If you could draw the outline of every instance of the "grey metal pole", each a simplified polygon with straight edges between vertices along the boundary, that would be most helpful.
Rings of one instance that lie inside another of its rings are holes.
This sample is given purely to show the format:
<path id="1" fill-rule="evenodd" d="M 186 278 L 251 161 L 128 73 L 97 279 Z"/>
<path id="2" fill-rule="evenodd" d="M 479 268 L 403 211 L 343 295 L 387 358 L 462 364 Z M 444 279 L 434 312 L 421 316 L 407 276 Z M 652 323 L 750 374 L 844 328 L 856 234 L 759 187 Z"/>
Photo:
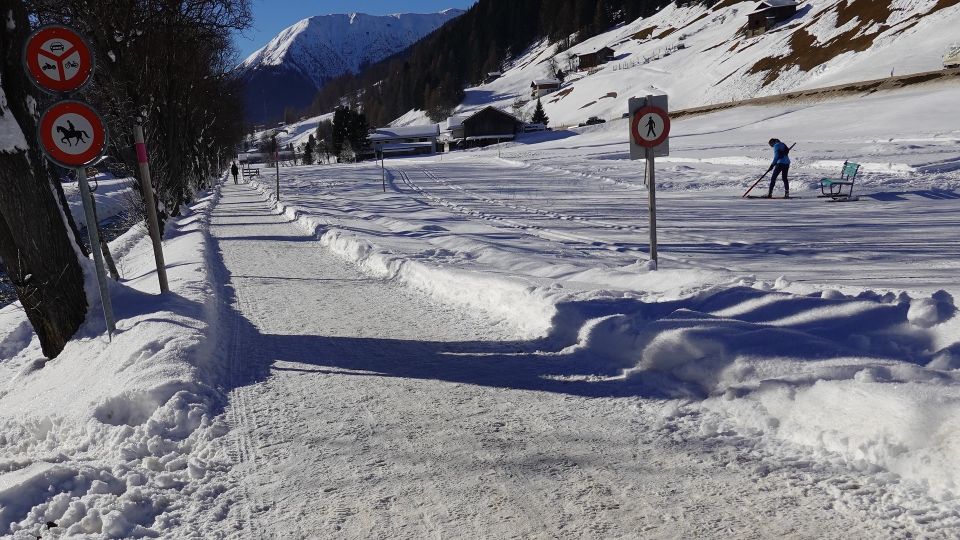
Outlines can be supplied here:
<path id="1" fill-rule="evenodd" d="M 276 136 L 274 136 L 273 139 L 275 151 L 275 155 L 276 181 L 276 199 L 279 203 L 280 187 L 280 179 L 279 156 L 279 148 L 277 145 Z"/>
<path id="2" fill-rule="evenodd" d="M 386 191 L 385 176 L 385 158 L 384 154 L 381 149 L 381 154 L 382 176 L 382 182 L 383 190 L 384 194 Z"/>
<path id="3" fill-rule="evenodd" d="M 112 335 L 116 330 L 115 320 L 107 280 L 97 224 L 92 201 L 92 196 L 87 180 L 85 167 L 79 167 L 76 172 L 85 214 L 88 235 L 95 264 L 100 296 L 108 333 L 108 335 L 112 340 Z"/>
<path id="4" fill-rule="evenodd" d="M 656 204 L 656 194 L 655 161 L 653 149 L 648 148 L 646 151 L 646 164 L 648 168 L 648 176 L 649 180 L 648 193 L 649 226 L 650 230 L 650 258 L 655 263 L 654 270 L 658 264 L 657 243 Z"/>
<path id="5" fill-rule="evenodd" d="M 152 242 L 161 293 L 169 292 L 169 288 L 156 208 L 152 186 L 152 180 L 147 155 L 143 130 L 141 125 L 135 124 L 134 129 L 135 140 L 140 172 L 140 185 L 146 208 L 148 229 Z"/>

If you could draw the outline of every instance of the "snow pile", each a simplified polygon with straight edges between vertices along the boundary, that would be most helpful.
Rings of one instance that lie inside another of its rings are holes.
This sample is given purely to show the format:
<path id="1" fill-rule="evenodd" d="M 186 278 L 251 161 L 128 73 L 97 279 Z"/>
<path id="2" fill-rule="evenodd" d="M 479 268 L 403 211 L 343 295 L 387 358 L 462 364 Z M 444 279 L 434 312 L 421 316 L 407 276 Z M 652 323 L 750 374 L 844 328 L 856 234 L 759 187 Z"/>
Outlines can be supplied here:
<path id="1" fill-rule="evenodd" d="M 223 402 L 222 391 L 214 385 L 222 377 L 215 328 L 220 309 L 208 271 L 206 230 L 209 210 L 217 199 L 213 193 L 198 200 L 183 217 L 166 225 L 165 252 L 172 293 L 159 297 L 150 240 L 136 227 L 114 243 L 132 246 L 119 260 L 130 280 L 110 286 L 118 321 L 118 333 L 108 343 L 98 303 L 91 304 L 88 320 L 57 360 L 46 361 L 17 304 L 0 310 L 4 333 L 0 340 L 0 411 L 0 533 L 19 537 L 93 534 L 110 538 L 154 536 L 175 530 L 184 517 L 204 505 L 215 506 L 217 481 L 201 481 L 225 467 L 226 459 L 209 444 L 227 431 L 226 425 L 213 417 Z M 58 527 L 46 533 L 43 523 L 55 522 Z"/>
<path id="2" fill-rule="evenodd" d="M 623 342 L 630 335 L 637 366 L 625 371 L 625 377 L 647 377 L 652 372 L 664 374 L 678 385 L 669 392 L 705 401 L 688 405 L 720 413 L 723 421 L 705 429 L 717 431 L 732 427 L 751 433 L 768 435 L 829 454 L 839 454 L 859 469 L 881 468 L 898 474 L 904 479 L 924 483 L 934 496 L 950 499 L 960 486 L 960 423 L 960 374 L 941 363 L 960 345 L 952 298 L 942 291 L 929 298 L 891 297 L 823 298 L 737 288 L 720 290 L 666 305 L 645 306 L 640 312 L 624 314 L 613 338 L 605 333 L 590 335 L 591 343 Z M 933 301 L 941 307 L 941 315 L 918 324 L 907 314 L 927 307 Z"/>

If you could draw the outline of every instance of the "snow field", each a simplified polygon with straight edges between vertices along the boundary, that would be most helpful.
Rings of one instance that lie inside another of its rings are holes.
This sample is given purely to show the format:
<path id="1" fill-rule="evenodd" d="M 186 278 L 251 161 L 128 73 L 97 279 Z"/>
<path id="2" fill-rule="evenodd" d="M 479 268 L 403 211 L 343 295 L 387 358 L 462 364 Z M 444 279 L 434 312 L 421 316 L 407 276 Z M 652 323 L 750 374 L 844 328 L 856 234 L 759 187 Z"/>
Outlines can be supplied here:
<path id="1" fill-rule="evenodd" d="M 44 538 L 90 535 L 112 539 L 170 534 L 190 512 L 211 504 L 218 491 L 217 481 L 200 482 L 230 462 L 211 448 L 210 442 L 226 433 L 226 425 L 214 416 L 223 399 L 218 385 L 223 376 L 216 352 L 218 305 L 207 269 L 206 221 L 217 195 L 203 195 L 181 218 L 168 222 L 164 245 L 172 294 L 160 298 L 158 292 L 150 240 L 138 226 L 110 244 L 128 279 L 111 287 L 119 331 L 108 344 L 98 301 L 90 299 L 89 320 L 57 360 L 45 362 L 32 332 L 24 332 L 23 316 L 16 304 L 3 308 L 0 316 L 14 329 L 2 339 L 5 354 L 0 364 L 0 411 L 0 534 L 24 539 L 41 533 Z M 44 522 L 57 522 L 58 527 L 46 532 Z"/>
<path id="2" fill-rule="evenodd" d="M 948 236 L 956 220 L 956 111 L 945 107 L 956 88 L 932 86 L 835 102 L 746 108 L 678 121 L 673 155 L 658 175 L 662 222 L 660 271 L 647 264 L 645 193 L 636 163 L 625 161 L 623 125 L 544 134 L 504 147 L 507 159 L 496 159 L 496 149 L 430 158 L 388 160 L 387 193 L 381 190 L 381 170 L 372 164 L 283 168 L 280 206 L 269 203 L 272 181 L 256 184 L 260 199 L 233 211 L 241 237 L 211 239 L 207 228 L 218 194 L 208 195 L 167 230 L 166 247 L 173 296 L 157 299 L 149 241 L 136 229 L 114 242 L 127 281 L 114 287 L 121 332 L 107 345 L 96 302 L 78 340 L 58 360 L 46 363 L 15 305 L 0 311 L 0 528 L 0 534 L 135 536 L 227 535 L 257 521 L 258 509 L 284 516 L 304 536 L 347 525 L 356 514 L 368 532 L 396 503 L 391 477 L 416 486 L 424 465 L 376 461 L 378 451 L 415 455 L 455 455 L 475 464 L 499 455 L 520 461 L 507 470 L 478 468 L 465 485 L 483 487 L 484 498 L 538 517 L 573 500 L 588 512 L 570 523 L 586 535 L 592 524 L 622 524 L 604 494 L 623 479 L 580 458 L 558 464 L 540 450 L 511 451 L 533 440 L 593 457 L 607 447 L 636 487 L 646 479 L 633 476 L 627 445 L 683 482 L 677 516 L 663 510 L 650 530 L 705 536 L 719 523 L 747 532 L 751 523 L 709 513 L 708 524 L 688 518 L 733 491 L 755 503 L 758 489 L 804 499 L 813 493 L 843 531 L 842 515 L 897 536 L 952 537 L 960 525 L 956 450 L 960 319 L 955 315 L 957 248 Z M 766 134 L 772 130 L 805 148 L 795 155 L 800 201 L 740 201 L 744 183 L 767 163 Z M 809 197 L 825 162 L 871 154 L 905 165 L 865 173 L 860 204 L 831 205 Z M 374 301 L 381 288 L 391 290 L 390 306 L 429 304 L 406 288 L 427 293 L 437 304 L 415 325 L 404 325 L 414 312 L 388 318 L 387 329 L 333 314 L 317 322 L 312 311 L 333 302 L 358 302 L 379 318 Z M 353 487 L 323 494 L 335 503 L 315 522 L 302 504 L 274 500 L 278 478 L 309 495 L 314 487 Z M 360 441 L 334 451 L 336 467 L 302 456 L 302 475 L 287 477 L 291 440 L 332 448 L 344 441 Z M 243 256 L 243 250 L 213 253 L 229 241 L 262 247 L 257 273 L 230 274 L 221 258 Z M 310 399 L 314 378 L 329 375 L 333 390 L 346 389 L 332 419 Z M 454 333 L 433 323 L 459 313 L 491 323 L 497 342 L 469 337 L 472 323 L 460 323 Z M 439 478 L 422 491 L 448 521 L 466 499 L 443 497 L 452 488 Z M 807 501 L 797 521 L 773 520 L 778 535 L 810 531 Z M 228 335 L 230 320 L 237 335 L 263 338 L 255 354 Z M 808 125 L 827 118 L 844 127 L 834 139 Z M 330 442 L 302 430 L 310 418 L 332 429 Z M 557 485 L 580 487 L 545 506 L 540 496 Z M 346 265 L 366 273 L 363 302 L 352 296 L 355 281 Z M 640 441 L 674 442 L 678 462 Z M 402 406 L 391 416 L 379 416 L 383 391 Z M 747 512 L 786 512 L 792 502 L 779 500 Z M 235 296 L 244 316 L 224 317 L 224 301 Z M 324 284 L 310 263 L 345 274 Z M 282 367 L 253 387 L 248 371 Z M 556 484 L 556 467 L 576 473 L 578 482 Z M 529 518 L 514 530 L 537 531 L 552 525 Z M 298 387 L 295 406 L 269 398 Z M 287 221 L 307 233 L 270 236 Z M 415 441 L 433 441 L 433 426 L 444 426 L 446 438 L 429 447 Z M 814 232 L 842 227 L 844 237 L 824 240 Z M 470 405 L 498 416 L 455 416 Z M 629 515 L 655 515 L 645 497 Z M 424 395 L 434 416 L 416 424 Z M 245 471 L 263 483 L 244 493 Z M 654 489 L 666 493 L 675 477 L 666 475 Z M 868 115 L 880 103 L 891 105 L 889 115 Z M 614 424 L 590 430 L 609 411 Z M 521 516 L 503 516 L 504 535 Z M 356 491 L 356 477 L 368 478 L 369 491 Z M 713 496 L 690 502 L 705 484 Z M 390 382 L 370 389 L 366 375 Z M 220 414 L 228 392 L 231 414 Z"/>
<path id="3" fill-rule="evenodd" d="M 580 358 L 575 370 L 556 374 L 561 380 L 656 386 L 656 395 L 683 400 L 665 407 L 667 416 L 690 415 L 702 419 L 701 433 L 712 434 L 722 426 L 805 449 L 820 460 L 839 459 L 857 471 L 891 471 L 947 508 L 937 525 L 946 528 L 958 525 L 957 509 L 949 504 L 960 477 L 949 442 L 955 437 L 951 412 L 960 404 L 953 367 L 957 327 L 953 297 L 943 290 L 930 297 L 863 290 L 847 295 L 834 288 L 799 286 L 783 278 L 774 282 L 667 268 L 651 274 L 635 263 L 631 281 L 617 279 L 625 267 L 606 263 L 606 252 L 566 252 L 554 263 L 532 260 L 558 249 L 548 243 L 577 234 L 591 239 L 588 225 L 550 232 L 542 221 L 509 239 L 508 245 L 495 247 L 469 238 L 485 227 L 474 222 L 490 221 L 501 209 L 550 201 L 550 187 L 523 185 L 539 181 L 510 170 L 513 191 L 532 190 L 536 198 L 485 197 L 462 218 L 466 202 L 477 198 L 448 199 L 447 183 L 476 192 L 480 168 L 502 179 L 505 166 L 494 162 L 446 159 L 428 163 L 431 170 L 445 170 L 447 175 L 417 173 L 427 160 L 391 161 L 391 191 L 379 195 L 379 171 L 371 165 L 303 167 L 282 177 L 285 201 L 279 209 L 332 251 L 373 274 L 414 286 L 438 298 L 509 319 L 531 338 L 544 337 L 544 358 Z M 904 507 L 886 511 L 910 521 L 910 492 L 893 497 Z M 550 226 L 578 220 L 551 209 Z M 939 411 L 916 427 L 913 420 L 931 409 Z M 504 231 L 517 228 L 517 220 L 500 219 Z M 570 267 L 591 265 L 594 271 L 572 271 Z M 530 284 L 519 295 L 515 282 Z M 271 197 L 270 187 L 260 186 L 265 197 Z M 594 225 L 594 217 L 579 220 Z"/>

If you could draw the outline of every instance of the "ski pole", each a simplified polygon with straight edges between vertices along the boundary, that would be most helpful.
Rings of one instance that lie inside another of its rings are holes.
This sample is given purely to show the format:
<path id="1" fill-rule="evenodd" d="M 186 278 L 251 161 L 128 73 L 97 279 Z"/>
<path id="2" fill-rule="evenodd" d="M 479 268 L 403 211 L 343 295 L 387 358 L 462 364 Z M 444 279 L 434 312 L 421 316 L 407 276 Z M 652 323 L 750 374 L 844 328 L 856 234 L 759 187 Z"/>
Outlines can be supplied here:
<path id="1" fill-rule="evenodd" d="M 746 198 L 749 193 L 763 180 L 770 171 L 767 171 L 742 195 L 742 198 Z"/>

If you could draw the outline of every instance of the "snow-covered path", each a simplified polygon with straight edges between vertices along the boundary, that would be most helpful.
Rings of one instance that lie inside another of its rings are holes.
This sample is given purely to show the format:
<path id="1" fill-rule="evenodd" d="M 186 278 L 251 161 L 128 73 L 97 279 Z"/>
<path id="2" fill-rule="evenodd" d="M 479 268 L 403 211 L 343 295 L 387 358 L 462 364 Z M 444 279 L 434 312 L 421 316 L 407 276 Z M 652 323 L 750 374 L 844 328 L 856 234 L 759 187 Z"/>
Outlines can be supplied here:
<path id="1" fill-rule="evenodd" d="M 425 538 L 430 537 L 498 538 L 773 537 L 875 537 L 892 532 L 879 519 L 837 502 L 836 492 L 859 482 L 843 472 L 798 466 L 769 472 L 746 447 L 725 443 L 723 437 L 703 438 L 664 428 L 641 389 L 609 391 L 602 385 L 550 380 L 551 357 L 533 354 L 541 343 L 508 341 L 514 331 L 479 315 L 438 304 L 396 284 L 366 276 L 327 251 L 275 212 L 259 193 L 246 186 L 226 185 L 210 229 L 219 247 L 236 313 L 231 355 L 235 380 L 227 415 L 232 419 L 238 465 L 234 469 L 244 503 L 236 521 L 224 521 L 225 532 L 239 527 L 241 537 Z"/>

